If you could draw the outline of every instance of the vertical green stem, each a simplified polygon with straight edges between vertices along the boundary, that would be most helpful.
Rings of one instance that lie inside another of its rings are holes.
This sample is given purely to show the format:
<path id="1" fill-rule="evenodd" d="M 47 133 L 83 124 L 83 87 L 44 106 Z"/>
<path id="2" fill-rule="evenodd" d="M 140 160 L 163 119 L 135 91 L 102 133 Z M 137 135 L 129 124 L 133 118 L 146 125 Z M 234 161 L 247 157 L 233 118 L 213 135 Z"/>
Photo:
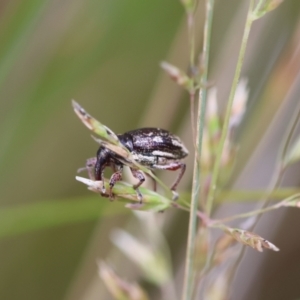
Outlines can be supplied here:
<path id="1" fill-rule="evenodd" d="M 207 92 L 207 85 L 208 69 L 209 53 L 212 23 L 214 0 L 206 0 L 206 17 L 204 30 L 203 55 L 203 72 L 201 76 L 201 87 L 199 93 L 200 102 L 198 108 L 197 129 L 196 144 L 194 165 L 193 182 L 189 224 L 188 241 L 186 259 L 185 275 L 182 299 L 185 300 L 191 300 L 193 291 L 194 279 L 194 253 L 197 225 L 197 210 L 200 193 L 200 171 L 199 158 L 201 155 L 203 133 L 205 116 Z"/>
<path id="2" fill-rule="evenodd" d="M 238 58 L 237 64 L 231 89 L 227 106 L 226 113 L 221 136 L 217 151 L 216 157 L 213 169 L 212 179 L 209 192 L 207 201 L 206 210 L 208 216 L 211 214 L 217 182 L 223 150 L 227 135 L 229 126 L 230 117 L 232 109 L 233 102 L 237 87 L 240 76 L 242 66 L 245 54 L 245 52 L 250 32 L 251 26 L 253 22 L 252 16 L 254 0 L 251 0 L 250 3 L 246 22 L 244 31 L 240 50 Z"/>
<path id="3" fill-rule="evenodd" d="M 195 12 L 195 5 L 193 5 L 193 9 L 187 10 L 188 26 L 189 39 L 190 57 L 190 65 L 191 71 L 194 72 L 195 64 L 195 20 L 194 16 Z M 194 111 L 195 103 L 195 80 L 194 75 L 192 72 L 192 75 L 191 80 L 192 80 L 191 84 L 192 88 L 189 90 L 190 98 L 190 111 L 191 123 L 192 133 L 194 144 L 194 148 L 196 148 L 195 141 L 195 117 Z"/>

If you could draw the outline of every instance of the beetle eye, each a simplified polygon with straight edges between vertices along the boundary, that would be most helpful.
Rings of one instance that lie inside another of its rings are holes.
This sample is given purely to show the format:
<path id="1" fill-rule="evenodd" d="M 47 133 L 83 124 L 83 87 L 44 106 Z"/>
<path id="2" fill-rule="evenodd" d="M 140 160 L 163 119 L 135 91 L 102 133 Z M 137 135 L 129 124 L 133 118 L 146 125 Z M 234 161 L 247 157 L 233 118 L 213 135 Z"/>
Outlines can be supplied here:
<path id="1" fill-rule="evenodd" d="M 122 135 L 118 135 L 118 137 L 120 141 L 129 151 L 133 151 L 133 146 L 132 137 L 127 133 L 126 133 Z"/>
<path id="2" fill-rule="evenodd" d="M 167 159 L 164 157 L 158 157 L 158 164 L 162 164 L 166 163 Z"/>
<path id="3" fill-rule="evenodd" d="M 132 149 L 133 149 L 132 141 L 127 140 L 125 144 L 126 147 L 131 150 Z"/>

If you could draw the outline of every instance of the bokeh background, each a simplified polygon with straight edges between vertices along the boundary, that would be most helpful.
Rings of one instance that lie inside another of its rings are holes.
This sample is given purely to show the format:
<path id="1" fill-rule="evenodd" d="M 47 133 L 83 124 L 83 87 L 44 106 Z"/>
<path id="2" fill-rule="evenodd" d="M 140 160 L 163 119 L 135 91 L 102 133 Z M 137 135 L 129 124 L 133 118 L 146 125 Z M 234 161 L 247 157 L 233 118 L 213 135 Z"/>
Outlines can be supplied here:
<path id="1" fill-rule="evenodd" d="M 185 92 L 168 78 L 158 65 L 164 59 L 186 70 L 189 57 L 185 15 L 180 1 L 94 0 L 51 0 L 47 1 L 29 0 L 2 0 L 0 4 L 0 243 L 0 299 L 16 300 L 55 299 L 75 300 L 111 299 L 97 273 L 97 261 L 108 260 L 117 272 L 126 279 L 140 282 L 153 299 L 175 299 L 181 292 L 188 219 L 188 213 L 169 210 L 162 214 L 149 213 L 138 217 L 118 203 L 111 203 L 94 195 L 75 179 L 77 169 L 84 166 L 86 158 L 94 156 L 97 148 L 88 131 L 80 122 L 71 108 L 71 99 L 75 99 L 94 116 L 117 133 L 144 126 L 162 127 L 176 132 L 192 150 L 188 97 Z M 247 113 L 239 133 L 240 153 L 232 185 L 240 189 L 261 189 L 267 186 L 273 172 L 277 151 L 291 116 L 299 104 L 300 28 L 300 1 L 286 0 L 281 6 L 253 25 L 242 74 L 249 82 L 249 97 Z M 300 211 L 291 209 L 270 214 L 261 220 L 257 232 L 281 248 L 281 253 L 257 253 L 251 249 L 247 251 L 232 288 L 232 299 L 295 299 L 300 296 L 300 241 L 299 237 Z M 211 51 L 210 80 L 217 88 L 221 115 L 227 99 L 235 66 L 247 9 L 248 1 L 231 0 L 219 1 L 215 5 Z M 161 289 L 146 280 L 138 266 L 127 259 L 112 243 L 111 236 L 115 229 L 122 227 L 141 239 L 146 235 L 141 218 L 145 220 L 144 227 L 156 226 L 165 235 L 176 280 L 175 290 Z M 200 50 L 203 30 L 204 1 L 200 0 L 197 11 L 196 44 Z M 299 185 L 299 165 L 294 165 L 284 177 L 284 186 Z M 191 155 L 186 173 L 179 190 L 188 191 L 191 185 L 192 159 Z M 175 174 L 160 174 L 166 182 L 171 181 Z"/>

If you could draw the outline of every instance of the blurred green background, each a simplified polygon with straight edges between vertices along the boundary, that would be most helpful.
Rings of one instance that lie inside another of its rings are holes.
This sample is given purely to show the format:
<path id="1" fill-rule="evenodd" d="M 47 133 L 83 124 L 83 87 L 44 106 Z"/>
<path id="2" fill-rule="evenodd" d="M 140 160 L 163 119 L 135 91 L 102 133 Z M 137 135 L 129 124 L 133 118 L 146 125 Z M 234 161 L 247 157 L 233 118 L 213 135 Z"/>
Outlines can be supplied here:
<path id="1" fill-rule="evenodd" d="M 123 227 L 134 218 L 131 212 L 118 203 L 111 203 L 92 194 L 81 184 L 75 181 L 76 170 L 84 165 L 86 159 L 95 155 L 97 146 L 90 136 L 90 132 L 81 124 L 71 108 L 71 99 L 75 99 L 90 113 L 117 133 L 143 126 L 163 127 L 179 134 L 192 150 L 187 95 L 164 75 L 158 64 L 164 59 L 186 70 L 188 62 L 188 42 L 183 9 L 179 1 L 161 1 L 113 0 L 109 1 L 81 0 L 46 1 L 28 0 L 3 0 L 0 4 L 0 175 L 0 299 L 45 299 L 110 299 L 98 281 L 96 261 L 108 257 L 114 250 L 109 237 L 112 228 Z M 287 0 L 277 9 L 254 24 L 242 74 L 248 78 L 250 92 L 247 115 L 240 134 L 241 153 L 235 178 L 238 188 L 262 188 L 266 186 L 271 175 L 277 148 L 287 123 L 299 99 L 300 28 L 299 23 L 300 1 Z M 268 224 L 261 229 L 267 236 L 272 234 L 282 250 L 280 254 L 249 254 L 244 267 L 249 276 L 233 292 L 237 299 L 266 299 L 290 299 L 300 295 L 297 279 L 300 275 L 300 260 L 285 269 L 288 275 L 283 281 L 275 276 L 276 272 L 284 276 L 283 266 L 287 266 L 286 257 L 295 257 L 290 253 L 299 253 L 300 243 L 297 235 L 282 244 L 276 232 L 267 233 Z M 219 1 L 215 8 L 211 54 L 210 79 L 217 87 L 221 110 L 227 99 L 240 42 L 248 1 Z M 180 294 L 188 214 L 167 211 L 157 217 L 170 245 L 172 260 Z M 263 265 L 266 275 L 256 284 L 254 278 L 260 271 L 247 269 L 254 261 L 261 264 L 261 256 L 278 260 L 278 267 Z M 126 267 L 131 266 L 120 253 L 115 253 L 116 269 L 129 279 L 140 280 L 139 272 L 126 271 Z M 298 212 L 294 210 L 285 223 L 285 214 L 272 216 L 287 226 L 287 232 L 300 225 Z M 200 0 L 197 12 L 196 43 L 200 50 L 202 36 L 204 3 Z M 190 188 L 192 172 L 192 156 L 188 161 L 187 173 L 181 185 L 181 191 Z M 286 185 L 297 185 L 300 181 L 296 166 L 285 177 Z M 153 299 L 174 299 L 161 296 L 155 287 L 143 282 Z M 269 294 L 272 283 L 277 286 L 275 295 Z M 246 168 L 248 160 L 252 157 L 251 168 Z M 246 293 L 250 288 L 253 294 Z"/>

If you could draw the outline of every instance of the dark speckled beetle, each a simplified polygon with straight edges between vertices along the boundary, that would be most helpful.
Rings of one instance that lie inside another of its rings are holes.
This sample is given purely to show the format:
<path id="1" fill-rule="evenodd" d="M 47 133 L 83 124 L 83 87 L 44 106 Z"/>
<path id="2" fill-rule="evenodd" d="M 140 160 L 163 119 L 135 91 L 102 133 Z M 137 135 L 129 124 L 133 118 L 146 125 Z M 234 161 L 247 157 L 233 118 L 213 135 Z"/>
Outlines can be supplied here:
<path id="1" fill-rule="evenodd" d="M 157 169 L 172 170 L 172 171 L 180 169 L 180 173 L 171 188 L 172 191 L 175 191 L 185 171 L 186 165 L 181 160 L 189 154 L 186 148 L 178 137 L 165 130 L 157 128 L 141 128 L 117 135 L 120 141 L 131 153 L 134 160 L 140 164 L 152 170 Z M 97 152 L 97 157 L 89 159 L 88 158 L 86 166 L 89 172 L 89 176 L 93 179 L 99 181 L 103 181 L 103 174 L 106 167 L 111 167 L 114 172 L 111 177 L 109 182 L 110 188 L 109 194 L 111 199 L 113 197 L 112 190 L 116 182 L 122 180 L 122 171 L 124 164 L 122 161 L 122 157 L 101 145 Z M 136 189 L 139 200 L 142 202 L 142 195 L 137 188 L 145 181 L 145 174 L 140 170 L 130 167 L 133 176 L 140 181 L 132 187 Z M 156 190 L 156 183 L 154 180 L 154 190 Z M 103 187 L 103 193 L 105 193 L 105 188 Z"/>

